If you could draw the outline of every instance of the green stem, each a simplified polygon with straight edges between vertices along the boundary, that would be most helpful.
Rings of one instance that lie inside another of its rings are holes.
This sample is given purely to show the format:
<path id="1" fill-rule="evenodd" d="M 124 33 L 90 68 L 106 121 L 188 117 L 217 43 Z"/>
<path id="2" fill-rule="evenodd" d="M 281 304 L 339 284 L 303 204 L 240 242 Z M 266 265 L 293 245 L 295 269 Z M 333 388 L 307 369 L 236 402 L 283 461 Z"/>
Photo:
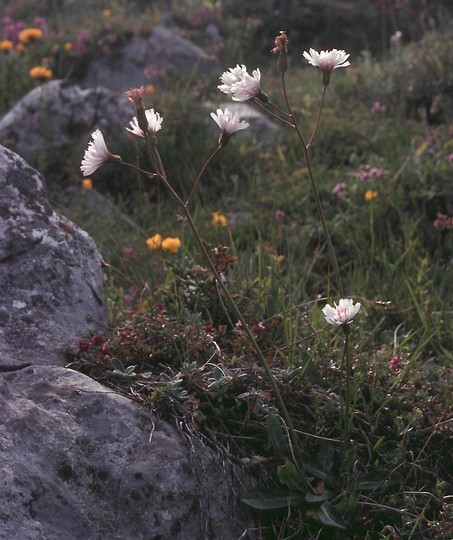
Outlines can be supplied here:
<path id="1" fill-rule="evenodd" d="M 207 168 L 213 159 L 221 149 L 222 147 L 219 145 L 212 153 L 206 161 L 203 166 L 199 174 L 194 183 L 191 191 L 187 200 L 186 201 L 184 206 L 187 208 L 191 201 L 198 187 L 201 180 L 204 175 Z"/>
<path id="2" fill-rule="evenodd" d="M 302 456 L 298 437 L 294 428 L 292 421 L 272 372 L 256 340 L 245 319 L 235 301 L 221 277 L 201 237 L 189 210 L 188 203 L 184 203 L 172 187 L 167 178 L 165 172 L 161 172 L 159 176 L 164 184 L 183 211 L 197 243 L 220 288 L 224 293 L 228 300 L 232 308 L 235 315 L 241 323 L 249 341 L 256 353 L 259 361 L 271 386 L 274 395 L 277 401 L 280 412 L 287 426 L 298 467 L 302 467 Z M 198 184 L 206 167 L 203 167 L 194 184 Z"/>
<path id="3" fill-rule="evenodd" d="M 337 259 L 335 253 L 325 218 L 317 186 L 312 173 L 311 165 L 306 144 L 297 122 L 292 112 L 292 109 L 287 95 L 284 74 L 282 74 L 282 84 L 285 101 L 293 122 L 302 147 L 304 158 L 307 168 L 310 182 L 314 196 L 318 213 L 326 240 L 330 256 L 337 282 L 338 289 L 341 297 L 344 297 L 344 291 Z"/>
<path id="4" fill-rule="evenodd" d="M 312 134 L 307 145 L 307 149 L 310 147 L 313 141 L 319 127 L 322 110 L 324 100 L 327 88 L 326 84 L 325 86 L 324 84 L 320 103 L 317 115 L 316 124 Z"/>
<path id="5" fill-rule="evenodd" d="M 341 370 L 342 372 L 342 377 L 345 377 L 345 394 L 343 399 L 343 393 L 341 387 L 340 390 L 341 394 L 340 398 L 343 402 L 342 413 L 343 411 L 342 428 L 342 456 L 348 447 L 350 435 L 350 423 L 351 387 L 351 380 L 352 374 L 350 353 L 349 344 L 349 327 L 344 325 L 345 337 Z"/>

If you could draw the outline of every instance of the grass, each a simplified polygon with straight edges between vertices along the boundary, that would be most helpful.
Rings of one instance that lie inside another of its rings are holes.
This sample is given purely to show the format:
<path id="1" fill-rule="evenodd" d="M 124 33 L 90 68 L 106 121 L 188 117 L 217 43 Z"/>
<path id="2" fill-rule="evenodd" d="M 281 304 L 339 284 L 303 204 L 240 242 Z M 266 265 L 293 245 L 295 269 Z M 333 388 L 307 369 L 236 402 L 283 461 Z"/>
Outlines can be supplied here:
<path id="1" fill-rule="evenodd" d="M 263 538 L 453 539 L 453 478 L 451 466 L 453 355 L 452 230 L 435 224 L 439 213 L 452 216 L 453 132 L 449 104 L 451 83 L 451 34 L 428 34 L 423 42 L 403 48 L 398 56 L 380 62 L 355 58 L 350 69 L 334 71 L 316 140 L 309 156 L 336 254 L 346 295 L 363 306 L 350 328 L 351 394 L 347 419 L 349 435 L 344 441 L 344 333 L 326 326 L 321 309 L 338 298 L 338 289 L 299 145 L 293 134 L 284 130 L 276 145 L 237 135 L 217 157 L 207 173 L 192 207 L 192 216 L 229 291 L 244 316 L 272 372 L 298 435 L 300 448 L 292 446 L 275 395 L 255 351 L 197 245 L 184 216 L 162 187 L 125 169 L 108 164 L 93 175 L 94 190 L 82 191 L 78 170 L 72 171 L 73 187 L 79 194 L 67 204 L 57 197 L 64 181 L 60 175 L 47 177 L 51 201 L 93 236 L 106 263 L 106 288 L 112 326 L 104 335 L 81 341 L 71 366 L 109 385 L 165 418 L 175 418 L 191 436 L 202 437 L 256 477 L 257 489 L 241 495 L 262 525 Z M 222 98 L 209 87 L 175 81 L 171 87 L 146 97 L 147 103 L 165 116 L 158 145 L 172 185 L 185 196 L 217 138 L 208 114 Z M 321 89 L 318 70 L 306 68 L 292 50 L 287 90 L 304 133 L 312 132 Z M 0 89 L 5 110 L 30 83 L 26 70 L 39 59 L 31 49 L 16 80 L 23 90 Z M 266 61 L 263 71 L 263 87 L 280 107 L 284 104 L 277 71 Z M 179 237 L 183 243 L 178 253 L 147 249 L 146 239 L 156 234 Z M 127 137 L 110 151 L 144 163 L 145 153 Z M 130 19 L 125 17 L 116 31 L 126 39 Z M 226 215 L 228 223 L 213 224 L 213 211 Z M 126 15 L 125 2 L 105 6 Z M 331 191 L 339 183 L 343 183 L 340 197 Z M 207 112 L 200 104 L 203 100 L 214 104 Z"/>

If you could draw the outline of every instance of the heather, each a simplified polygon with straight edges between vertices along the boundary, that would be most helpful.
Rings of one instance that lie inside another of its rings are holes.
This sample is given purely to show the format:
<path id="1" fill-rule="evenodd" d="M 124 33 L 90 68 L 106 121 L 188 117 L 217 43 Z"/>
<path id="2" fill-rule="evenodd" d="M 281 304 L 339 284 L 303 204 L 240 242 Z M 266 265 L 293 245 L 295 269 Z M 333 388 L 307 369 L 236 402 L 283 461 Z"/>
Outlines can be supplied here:
<path id="1" fill-rule="evenodd" d="M 256 489 L 238 495 L 255 514 L 263 538 L 435 539 L 453 537 L 453 479 L 451 470 L 453 317 L 452 312 L 453 145 L 451 32 L 448 3 L 437 3 L 437 11 L 424 12 L 427 23 L 398 11 L 402 34 L 388 31 L 377 2 L 368 3 L 384 38 L 377 49 L 344 29 L 333 35 L 320 30 L 317 50 L 344 49 L 350 56 L 338 56 L 345 66 L 326 73 L 309 52 L 318 35 L 305 42 L 295 23 L 308 14 L 295 8 L 272 34 L 271 15 L 252 1 L 249 11 L 233 2 L 199 4 L 189 1 L 172 9 L 181 31 L 205 48 L 207 23 L 216 23 L 225 39 L 214 52 L 225 68 L 213 77 L 165 77 L 132 97 L 137 115 L 121 136 L 104 133 L 99 162 L 79 168 L 89 141 L 71 147 L 63 170 L 48 156 L 36 164 L 47 178 L 51 200 L 94 238 L 104 258 L 111 321 L 104 334 L 81 341 L 69 364 L 167 419 L 178 423 L 187 434 L 219 449 L 224 459 L 243 465 L 256 479 Z M 0 100 L 3 113 L 31 88 L 54 76 L 81 80 L 87 62 L 101 54 L 113 54 L 135 32 L 145 32 L 159 20 L 161 5 L 139 14 L 139 1 L 90 6 L 71 26 L 61 10 L 10 2 L 4 11 L 2 39 L 13 44 L 4 46 L 0 67 L 3 72 Z M 235 101 L 251 103 L 270 123 L 255 131 L 237 116 L 225 112 Z M 63 204 L 58 194 L 67 186 L 77 187 L 81 196 L 71 204 Z M 327 6 L 345 16 L 336 2 L 324 2 L 324 22 L 329 20 Z M 273 40 L 285 28 L 289 39 L 287 59 L 284 42 Z M 227 71 L 244 64 L 250 73 L 244 88 L 243 70 Z M 361 28 L 357 12 L 352 12 L 351 23 Z M 91 204 L 101 194 L 104 207 Z"/>

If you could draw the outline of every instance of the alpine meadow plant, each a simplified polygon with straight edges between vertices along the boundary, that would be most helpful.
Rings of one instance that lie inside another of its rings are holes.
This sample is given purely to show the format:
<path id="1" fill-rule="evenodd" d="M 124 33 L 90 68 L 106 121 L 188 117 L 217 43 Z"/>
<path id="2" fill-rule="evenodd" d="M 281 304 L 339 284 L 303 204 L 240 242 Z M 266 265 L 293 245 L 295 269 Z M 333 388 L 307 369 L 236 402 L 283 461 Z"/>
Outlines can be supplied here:
<path id="1" fill-rule="evenodd" d="M 283 349 L 273 357 L 263 345 L 265 335 L 271 325 L 269 321 L 251 320 L 233 293 L 226 271 L 232 260 L 222 249 L 210 250 L 201 234 L 193 209 L 195 196 L 208 168 L 236 133 L 250 126 L 228 107 L 215 109 L 210 115 L 220 131 L 217 143 L 193 180 L 187 197 L 181 195 L 175 188 L 159 152 L 158 138 L 165 134 L 164 119 L 154 108 L 146 109 L 144 102 L 145 88 L 131 89 L 127 94 L 137 113 L 124 130 L 133 134 L 145 148 L 148 164 L 144 167 L 123 161 L 121 157 L 110 152 L 100 130 L 94 131 L 81 164 L 82 174 L 91 176 L 106 162 L 111 161 L 134 170 L 151 182 L 163 185 L 182 214 L 215 283 L 215 290 L 224 309 L 233 333 L 242 340 L 241 347 L 249 347 L 266 378 L 277 407 L 264 407 L 269 447 L 275 449 L 275 456 L 280 462 L 275 471 L 279 489 L 255 489 L 241 495 L 243 502 L 258 510 L 282 509 L 291 506 L 309 506 L 307 513 L 323 527 L 346 530 L 358 511 L 361 492 L 372 492 L 367 503 L 374 504 L 374 493 L 400 482 L 400 473 L 387 467 L 378 468 L 377 458 L 370 467 L 375 448 L 371 449 L 369 461 L 361 462 L 355 445 L 353 428 L 360 423 L 360 433 L 366 431 L 364 415 L 358 415 L 357 396 L 361 383 L 368 374 L 368 367 L 359 369 L 352 355 L 357 352 L 352 342 L 363 317 L 361 303 L 355 301 L 354 291 L 345 293 L 339 266 L 321 201 L 318 185 L 311 166 L 311 147 L 318 136 L 324 103 L 334 70 L 350 66 L 349 54 L 342 50 L 304 52 L 300 57 L 321 71 L 321 95 L 312 132 L 305 136 L 288 94 L 285 78 L 288 70 L 288 38 L 282 30 L 276 38 L 272 53 L 276 55 L 284 107 L 274 103 L 273 98 L 264 92 L 261 71 L 257 68 L 250 73 L 244 64 L 238 64 L 221 75 L 218 90 L 236 101 L 251 104 L 294 134 L 310 185 L 327 250 L 328 270 L 325 277 L 325 291 L 329 291 L 327 299 L 320 292 L 311 314 L 306 316 L 310 328 L 312 347 L 316 349 L 318 335 L 333 335 L 331 342 L 339 339 L 343 349 L 338 375 L 338 394 L 333 388 L 326 403 L 319 407 L 310 403 L 314 417 L 322 408 L 322 413 L 334 418 L 336 427 L 332 436 L 324 437 L 318 433 L 308 434 L 321 441 L 318 459 L 308 454 L 300 429 L 296 429 L 294 420 L 295 412 L 285 399 L 278 382 L 306 375 L 317 351 L 310 353 L 304 365 L 293 370 Z M 178 238 L 156 233 L 145 240 L 149 252 L 167 251 L 171 259 L 185 244 Z M 211 214 L 211 224 L 232 234 L 227 217 L 218 210 Z M 395 360 L 390 369 L 394 387 L 403 383 L 403 363 Z M 220 388 L 230 376 L 219 368 L 215 384 Z M 381 405 L 375 405 L 379 415 L 386 413 L 392 396 L 387 396 Z M 208 281 L 204 270 L 196 265 L 192 269 L 203 282 Z M 213 329 L 211 324 L 206 326 L 198 344 L 212 335 Z M 322 310 L 326 325 L 317 331 L 321 317 L 318 307 L 321 301 L 325 304 Z M 346 192 L 344 183 L 338 183 L 334 195 L 340 197 Z M 281 222 L 286 217 L 283 209 L 275 212 L 275 220 Z M 372 418 L 374 403 L 367 404 L 367 413 Z M 156 316 L 159 321 L 167 315 L 159 308 Z M 178 389 L 184 374 L 178 373 L 177 379 Z M 189 366 L 185 366 L 191 377 L 197 378 Z M 193 291 L 198 283 L 195 279 L 190 285 Z M 370 202 L 378 196 L 376 191 L 369 198 Z M 331 301 L 332 295 L 339 298 L 339 302 Z M 242 395 L 253 393 L 249 387 Z M 126 376 L 136 376 L 132 369 Z M 333 359 L 330 366 L 333 370 L 336 363 Z M 199 313 L 192 315 L 191 324 Z M 167 321 L 158 327 L 165 329 Z M 376 448 L 384 441 L 379 439 Z M 229 263 L 218 264 L 223 259 Z"/>

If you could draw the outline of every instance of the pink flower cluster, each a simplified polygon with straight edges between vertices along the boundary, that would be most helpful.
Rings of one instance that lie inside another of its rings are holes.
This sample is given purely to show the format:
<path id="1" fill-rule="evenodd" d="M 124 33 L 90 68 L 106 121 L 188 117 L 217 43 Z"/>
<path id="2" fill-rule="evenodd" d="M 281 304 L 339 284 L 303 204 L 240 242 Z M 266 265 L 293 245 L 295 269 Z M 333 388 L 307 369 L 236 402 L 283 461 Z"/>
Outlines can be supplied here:
<path id="1" fill-rule="evenodd" d="M 437 217 L 433 224 L 435 228 L 440 230 L 447 229 L 452 229 L 453 227 L 453 216 L 449 216 L 445 214 L 437 212 Z"/>
<path id="2" fill-rule="evenodd" d="M 355 174 L 358 180 L 362 181 L 379 178 L 383 176 L 387 172 L 383 169 L 378 167 L 371 167 L 370 165 L 366 165 Z"/>

